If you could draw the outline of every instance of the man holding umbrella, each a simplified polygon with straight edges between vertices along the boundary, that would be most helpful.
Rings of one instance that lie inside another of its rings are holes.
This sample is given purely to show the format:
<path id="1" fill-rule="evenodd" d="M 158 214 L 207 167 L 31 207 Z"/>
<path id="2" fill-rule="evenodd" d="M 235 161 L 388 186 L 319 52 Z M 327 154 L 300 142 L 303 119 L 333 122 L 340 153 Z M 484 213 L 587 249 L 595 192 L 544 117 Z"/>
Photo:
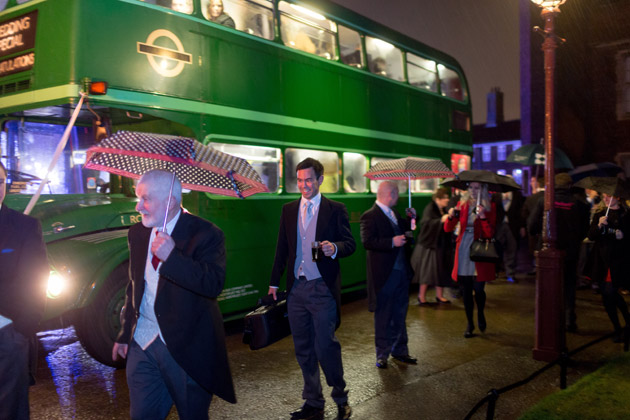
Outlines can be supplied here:
<path id="1" fill-rule="evenodd" d="M 225 252 L 223 232 L 212 223 L 187 213 L 181 209 L 181 183 L 169 171 L 152 170 L 141 176 L 135 192 L 139 200 L 136 209 L 142 216 L 142 222 L 131 227 L 128 236 L 130 255 L 130 282 L 127 288 L 122 327 L 113 348 L 112 359 L 127 358 L 127 380 L 130 393 L 131 419 L 143 418 L 164 419 L 174 403 L 181 418 L 207 418 L 213 393 L 231 403 L 236 402 L 226 351 L 223 322 L 216 299 L 223 289 L 225 278 Z"/>

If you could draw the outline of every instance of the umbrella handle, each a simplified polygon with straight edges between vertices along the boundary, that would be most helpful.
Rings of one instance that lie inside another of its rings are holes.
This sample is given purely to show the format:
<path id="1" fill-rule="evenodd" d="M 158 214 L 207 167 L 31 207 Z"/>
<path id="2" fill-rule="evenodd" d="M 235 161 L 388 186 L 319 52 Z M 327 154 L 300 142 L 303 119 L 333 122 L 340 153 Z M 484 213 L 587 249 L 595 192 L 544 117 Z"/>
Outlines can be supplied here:
<path id="1" fill-rule="evenodd" d="M 169 192 L 167 204 L 164 218 L 162 232 L 166 232 L 166 229 L 167 219 L 171 201 L 173 188 L 175 178 L 175 174 L 173 171 L 172 176 L 172 178 Z"/>

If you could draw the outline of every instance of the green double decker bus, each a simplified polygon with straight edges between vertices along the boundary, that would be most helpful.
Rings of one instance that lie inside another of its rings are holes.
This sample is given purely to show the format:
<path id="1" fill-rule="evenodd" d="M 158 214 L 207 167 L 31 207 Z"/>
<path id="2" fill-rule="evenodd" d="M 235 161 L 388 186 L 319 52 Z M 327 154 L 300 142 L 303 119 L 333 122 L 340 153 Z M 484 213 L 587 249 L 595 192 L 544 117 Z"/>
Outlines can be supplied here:
<path id="1" fill-rule="evenodd" d="M 119 326 L 128 269 L 127 233 L 129 226 L 139 221 L 132 180 L 84 168 L 86 149 L 119 130 L 190 136 L 219 150 L 246 158 L 261 176 L 271 192 L 240 199 L 186 191 L 183 205 L 192 213 L 211 220 L 225 232 L 227 253 L 227 281 L 219 303 L 226 319 L 241 317 L 267 292 L 282 205 L 299 197 L 295 176 L 295 164 L 306 157 L 318 158 L 325 166 L 324 195 L 347 204 L 354 236 L 359 243 L 359 215 L 374 203 L 376 184 L 362 176 L 371 165 L 380 161 L 410 156 L 439 159 L 455 168 L 469 167 L 472 149 L 471 104 L 464 72 L 454 58 L 326 0 L 223 0 L 222 14 L 212 11 L 207 0 L 0 0 L 0 78 L 1 158 L 9 172 L 7 206 L 22 211 L 43 182 L 43 190 L 30 214 L 41 220 L 51 268 L 44 327 L 73 325 L 90 356 L 112 367 L 111 348 Z M 365 287 L 365 254 L 360 245 L 356 253 L 342 262 L 344 292 Z M 422 209 L 437 186 L 437 180 L 417 180 L 411 184 L 414 207 Z M 59 159 L 46 179 L 47 168 L 83 92 L 87 94 Z M 407 194 L 407 184 L 401 185 L 401 194 Z"/>

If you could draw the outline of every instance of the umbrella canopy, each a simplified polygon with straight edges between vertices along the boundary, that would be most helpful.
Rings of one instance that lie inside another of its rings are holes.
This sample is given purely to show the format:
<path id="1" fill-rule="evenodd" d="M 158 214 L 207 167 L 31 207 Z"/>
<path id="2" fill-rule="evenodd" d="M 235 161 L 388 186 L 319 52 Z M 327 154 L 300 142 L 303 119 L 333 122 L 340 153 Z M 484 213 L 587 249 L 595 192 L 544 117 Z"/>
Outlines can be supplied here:
<path id="1" fill-rule="evenodd" d="M 455 175 L 443 162 L 433 159 L 427 159 L 412 157 L 408 157 L 399 159 L 380 162 L 371 167 L 369 171 L 363 175 L 373 180 L 403 180 L 416 179 L 439 178 Z"/>
<path id="2" fill-rule="evenodd" d="M 576 182 L 587 177 L 615 177 L 619 173 L 624 171 L 620 166 L 610 162 L 601 162 L 599 163 L 595 163 L 579 166 L 568 172 L 574 182 Z"/>
<path id="3" fill-rule="evenodd" d="M 408 192 L 409 196 L 409 208 L 411 208 L 411 180 L 434 178 L 441 178 L 454 175 L 454 173 L 440 160 L 411 157 L 397 159 L 379 162 L 371 167 L 364 175 L 366 177 L 372 180 L 407 180 L 409 184 Z"/>
<path id="4" fill-rule="evenodd" d="M 627 181 L 625 181 L 617 177 L 586 177 L 574 184 L 574 186 L 594 190 L 600 193 L 604 193 L 610 196 L 625 198 L 630 198 L 630 189 Z"/>
<path id="5" fill-rule="evenodd" d="M 176 174 L 184 188 L 216 194 L 243 198 L 259 192 L 268 192 L 259 175 L 246 160 L 221 152 L 200 143 L 193 138 L 149 133 L 121 131 L 103 140 L 99 144 L 88 149 L 85 168 L 100 170 L 136 179 L 140 178 L 147 170 L 162 169 Z"/>
<path id="6" fill-rule="evenodd" d="M 545 150 L 543 144 L 527 144 L 515 150 L 506 158 L 506 162 L 518 163 L 526 166 L 537 165 L 545 165 Z M 573 165 L 567 155 L 560 148 L 554 148 L 554 168 L 572 169 Z"/>
<path id="7" fill-rule="evenodd" d="M 463 190 L 467 189 L 471 182 L 477 182 L 487 184 L 490 191 L 501 192 L 515 191 L 521 189 L 521 186 L 516 183 L 512 178 L 489 171 L 483 170 L 469 170 L 460 172 L 456 177 L 443 182 L 442 185 L 457 188 Z"/>

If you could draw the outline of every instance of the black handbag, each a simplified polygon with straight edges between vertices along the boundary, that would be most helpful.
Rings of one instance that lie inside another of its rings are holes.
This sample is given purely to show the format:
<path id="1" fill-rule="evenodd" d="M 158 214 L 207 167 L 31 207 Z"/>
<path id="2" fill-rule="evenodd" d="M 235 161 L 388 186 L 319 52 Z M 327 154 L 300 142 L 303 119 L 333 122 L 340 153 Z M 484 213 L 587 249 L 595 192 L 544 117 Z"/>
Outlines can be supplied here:
<path id="1" fill-rule="evenodd" d="M 472 242 L 470 249 L 470 259 L 475 262 L 479 262 L 496 263 L 500 262 L 500 257 L 497 248 L 496 243 L 494 238 L 488 239 L 480 238 Z"/>

